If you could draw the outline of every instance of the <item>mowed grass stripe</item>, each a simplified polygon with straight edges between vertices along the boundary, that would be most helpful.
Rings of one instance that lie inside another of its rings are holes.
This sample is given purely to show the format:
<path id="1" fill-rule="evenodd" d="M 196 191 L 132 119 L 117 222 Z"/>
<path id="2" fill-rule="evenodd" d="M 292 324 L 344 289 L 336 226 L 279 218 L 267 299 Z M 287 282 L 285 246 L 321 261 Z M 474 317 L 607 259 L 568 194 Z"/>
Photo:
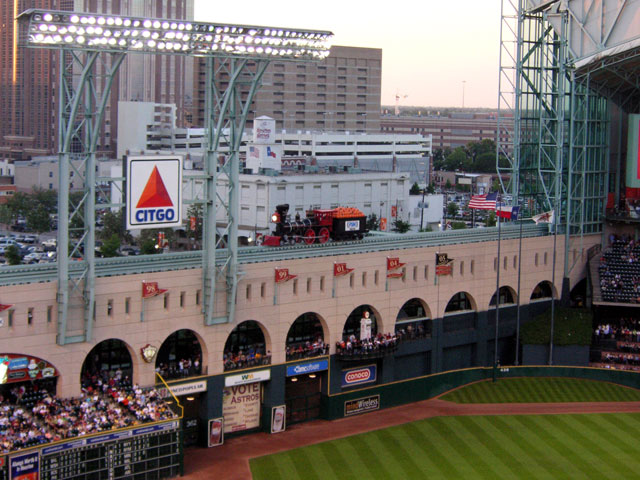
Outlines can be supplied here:
<path id="1" fill-rule="evenodd" d="M 530 403 L 553 402 L 589 402 L 612 401 L 640 401 L 640 390 L 601 381 L 567 378 L 503 378 L 494 383 L 490 380 L 475 383 L 453 391 L 440 397 L 444 400 L 460 403 Z"/>
<path id="2" fill-rule="evenodd" d="M 622 461 L 624 456 L 623 451 L 616 449 L 611 441 L 606 437 L 601 435 L 595 424 L 589 425 L 581 420 L 590 415 L 576 415 L 571 417 L 563 417 L 559 416 L 555 418 L 556 425 L 560 431 L 571 435 L 575 440 L 577 448 L 587 448 L 585 454 L 587 463 L 602 473 L 602 478 L 630 478 L 634 476 L 634 471 L 627 467 L 626 463 L 629 459 Z M 610 458 L 616 458 L 618 461 L 614 463 L 609 463 Z"/>
<path id="3" fill-rule="evenodd" d="M 559 469 L 565 472 L 567 479 L 583 478 L 588 471 L 588 468 L 586 471 L 573 461 L 569 450 L 545 428 L 544 416 L 518 416 L 514 418 L 520 424 L 520 428 L 526 430 L 528 437 L 532 438 L 534 442 L 545 447 L 545 457 L 550 458 L 554 458 L 555 463 Z"/>
<path id="4" fill-rule="evenodd" d="M 418 422 L 404 425 L 404 428 L 408 436 L 424 453 L 422 459 L 427 461 L 432 468 L 429 469 L 431 476 L 435 476 L 437 471 L 442 478 L 460 478 L 461 473 L 452 462 L 437 449 L 432 441 L 430 429 L 430 424 L 426 422 Z"/>
<path id="5" fill-rule="evenodd" d="M 637 454 L 637 433 L 640 429 L 640 414 L 585 414 L 580 415 L 494 416 L 440 417 L 399 426 L 251 460 L 251 468 L 255 480 L 352 479 L 403 479 L 515 478 L 519 479 L 640 478 L 640 458 Z"/>
<path id="6" fill-rule="evenodd" d="M 548 434 L 551 442 L 551 448 L 555 448 L 559 453 L 563 454 L 568 461 L 584 474 L 584 478 L 591 478 L 598 479 L 607 478 L 607 475 L 599 468 L 599 462 L 593 462 L 593 455 L 588 446 L 578 440 L 576 430 L 571 426 L 565 430 L 560 427 L 561 417 L 553 415 L 532 417 L 537 425 L 541 425 L 543 430 Z M 564 423 L 565 429 L 568 425 Z"/>
<path id="7" fill-rule="evenodd" d="M 503 477 L 512 478 L 518 475 L 522 470 L 523 464 L 519 461 L 519 457 L 514 455 L 503 447 L 502 442 L 496 441 L 495 435 L 488 433 L 490 423 L 483 421 L 485 417 L 466 416 L 468 417 L 455 417 L 455 420 L 460 420 L 468 434 L 472 437 L 472 445 L 475 449 L 479 445 L 481 450 L 481 454 L 486 456 L 494 467 L 500 470 Z"/>
<path id="8" fill-rule="evenodd" d="M 464 457 L 473 469 L 472 476 L 466 478 L 485 478 L 490 479 L 503 477 L 485 460 L 482 454 L 478 449 L 483 444 L 470 445 L 465 437 L 470 436 L 466 430 L 466 426 L 464 421 L 460 421 L 460 417 L 453 417 L 447 422 L 443 422 L 440 427 L 445 435 L 455 447 L 456 453 Z"/>

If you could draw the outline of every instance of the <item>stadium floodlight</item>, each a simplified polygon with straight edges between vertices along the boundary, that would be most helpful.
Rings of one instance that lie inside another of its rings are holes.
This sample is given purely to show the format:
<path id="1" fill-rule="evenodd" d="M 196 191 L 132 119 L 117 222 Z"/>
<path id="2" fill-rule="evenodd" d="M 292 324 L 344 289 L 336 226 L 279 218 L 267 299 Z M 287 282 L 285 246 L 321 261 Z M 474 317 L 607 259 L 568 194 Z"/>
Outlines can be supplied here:
<path id="1" fill-rule="evenodd" d="M 328 57 L 332 32 L 259 26 L 208 23 L 180 20 L 141 18 L 125 16 L 30 9 L 19 15 L 18 19 L 21 25 L 20 44 L 29 47 L 54 48 L 89 51 L 162 53 L 198 56 L 228 56 L 250 58 L 277 58 L 293 60 L 321 60 Z"/>

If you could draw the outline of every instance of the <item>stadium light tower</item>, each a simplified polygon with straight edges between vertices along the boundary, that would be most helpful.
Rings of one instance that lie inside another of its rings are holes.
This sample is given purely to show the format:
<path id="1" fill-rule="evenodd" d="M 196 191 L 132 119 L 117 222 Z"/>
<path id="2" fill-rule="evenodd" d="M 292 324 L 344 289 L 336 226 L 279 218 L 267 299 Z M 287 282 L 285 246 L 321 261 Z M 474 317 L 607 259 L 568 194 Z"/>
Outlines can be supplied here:
<path id="1" fill-rule="evenodd" d="M 237 249 L 239 150 L 243 131 L 252 101 L 268 63 L 274 59 L 292 61 L 320 61 L 328 56 L 331 32 L 326 31 L 161 19 L 30 9 L 19 15 L 20 46 L 60 50 L 59 115 L 59 167 L 58 294 L 58 330 L 57 341 L 60 345 L 91 340 L 95 305 L 95 245 L 96 147 L 109 93 L 117 71 L 128 53 L 164 54 L 207 57 L 207 83 L 206 112 L 208 140 L 205 168 L 207 187 L 204 200 L 205 235 L 203 249 L 203 310 L 205 325 L 233 321 L 238 278 Z M 83 197 L 73 203 L 69 194 L 70 169 L 83 181 Z M 68 325 L 68 311 L 73 306 L 84 309 L 84 325 Z M 224 284 L 225 301 L 216 309 L 216 280 Z M 215 208 L 221 208 L 226 218 L 225 228 L 217 233 Z M 225 71 L 228 76 L 228 85 L 222 90 L 215 85 L 216 74 Z M 225 178 L 229 186 L 225 197 L 217 193 L 216 184 Z M 84 253 L 81 261 L 69 262 L 82 247 Z M 79 240 L 70 252 L 70 232 Z M 218 150 L 223 140 L 229 147 L 223 156 Z M 227 238 L 226 248 L 218 249 Z M 248 92 L 240 92 L 241 84 Z M 80 225 L 74 233 L 74 225 Z"/>

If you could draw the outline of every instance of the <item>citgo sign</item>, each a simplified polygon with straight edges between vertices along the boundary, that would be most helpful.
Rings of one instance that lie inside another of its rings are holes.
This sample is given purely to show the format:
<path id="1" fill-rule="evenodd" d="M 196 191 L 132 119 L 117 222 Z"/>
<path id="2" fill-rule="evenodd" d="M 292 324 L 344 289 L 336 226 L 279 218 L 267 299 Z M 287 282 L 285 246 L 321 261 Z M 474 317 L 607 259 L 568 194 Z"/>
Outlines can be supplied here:
<path id="1" fill-rule="evenodd" d="M 127 229 L 160 228 L 182 226 L 181 214 L 182 206 L 182 156 L 133 156 L 127 158 L 126 167 L 127 186 L 126 191 L 126 219 Z"/>
<path id="2" fill-rule="evenodd" d="M 377 379 L 376 371 L 377 373 L 376 365 L 369 365 L 354 369 L 342 370 L 342 388 L 351 386 L 375 382 Z"/>

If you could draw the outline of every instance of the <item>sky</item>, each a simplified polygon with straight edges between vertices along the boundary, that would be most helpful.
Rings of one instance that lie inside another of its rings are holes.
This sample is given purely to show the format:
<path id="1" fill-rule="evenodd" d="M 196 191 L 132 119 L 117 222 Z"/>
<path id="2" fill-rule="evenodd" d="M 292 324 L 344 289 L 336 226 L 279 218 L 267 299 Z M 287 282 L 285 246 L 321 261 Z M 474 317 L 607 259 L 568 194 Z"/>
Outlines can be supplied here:
<path id="1" fill-rule="evenodd" d="M 394 105 L 396 95 L 400 96 L 400 106 L 459 107 L 463 106 L 496 108 L 498 103 L 500 0 L 396 0 L 387 2 L 355 0 L 323 0 L 316 3 L 300 0 L 246 0 L 242 2 L 206 0 L 195 0 L 195 20 L 213 22 L 328 30 L 335 33 L 331 44 L 382 49 L 382 105 Z"/>

